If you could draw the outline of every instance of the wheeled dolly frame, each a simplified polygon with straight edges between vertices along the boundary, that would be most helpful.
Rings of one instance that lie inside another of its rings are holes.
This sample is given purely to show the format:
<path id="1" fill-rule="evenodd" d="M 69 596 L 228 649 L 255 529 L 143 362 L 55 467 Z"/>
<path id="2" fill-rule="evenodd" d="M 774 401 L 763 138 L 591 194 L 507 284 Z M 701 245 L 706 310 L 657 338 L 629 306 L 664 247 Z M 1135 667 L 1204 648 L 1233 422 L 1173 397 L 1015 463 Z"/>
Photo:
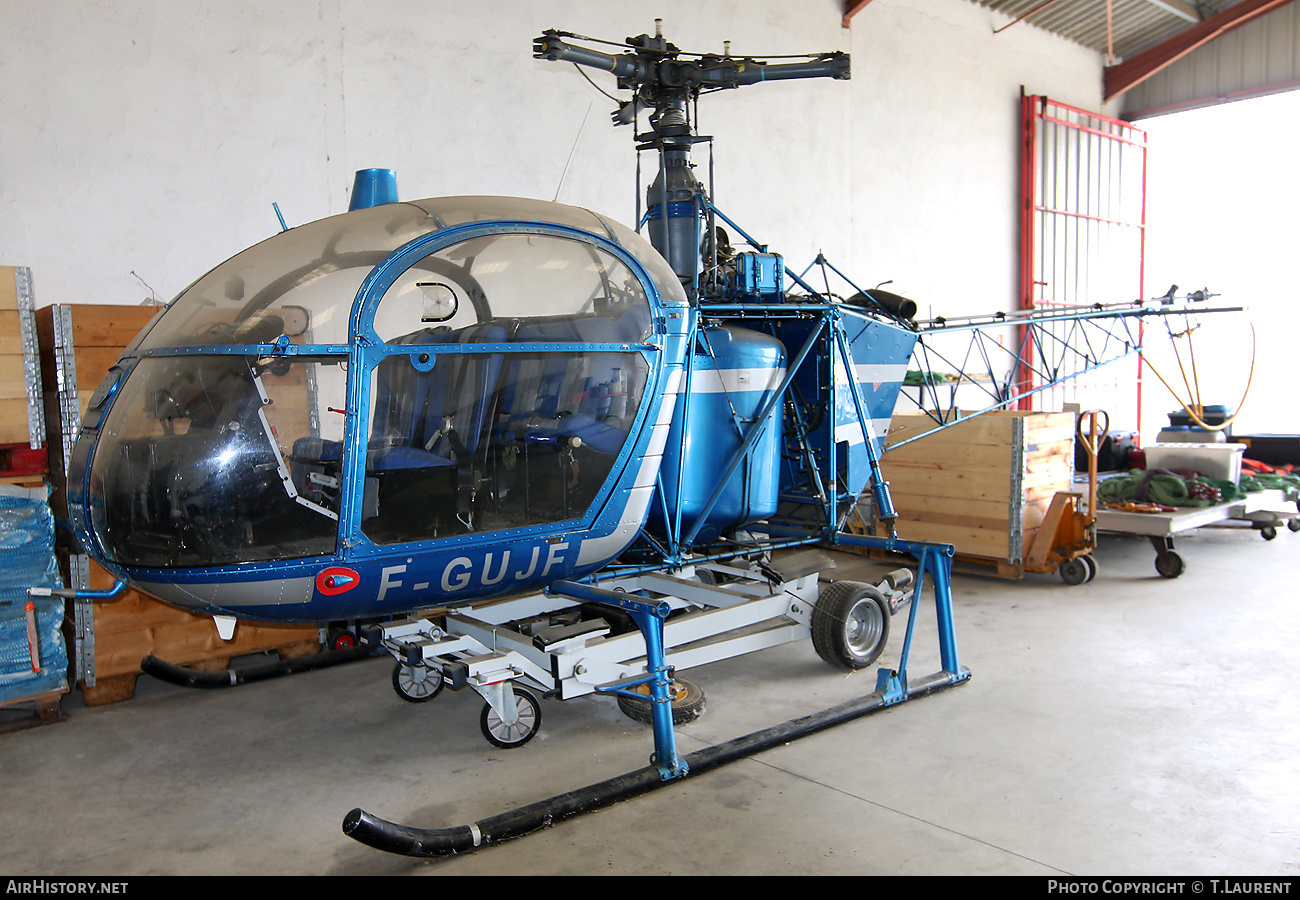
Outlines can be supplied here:
<path id="1" fill-rule="evenodd" d="M 818 582 L 834 561 L 820 550 L 806 550 L 769 563 L 701 561 L 694 568 L 613 578 L 594 584 L 560 581 L 546 593 L 489 604 L 469 612 L 448 613 L 442 623 L 413 618 L 372 627 L 365 636 L 395 656 L 394 687 L 404 699 L 419 701 L 435 697 L 445 685 L 471 688 L 486 700 L 480 723 L 486 738 L 498 747 L 520 747 L 541 727 L 541 709 L 534 691 L 563 700 L 594 693 L 647 699 L 636 688 L 647 687 L 655 749 L 646 768 L 467 826 L 429 830 L 393 823 L 356 808 L 345 817 L 342 829 L 354 839 L 385 851 L 420 857 L 449 855 L 502 841 L 887 707 L 967 681 L 971 675 L 958 661 L 952 612 L 951 546 L 840 534 L 833 543 L 906 552 L 919 559 L 917 571 L 896 570 L 874 585 L 838 580 L 819 592 Z M 908 606 L 907 626 L 898 670 L 879 669 L 874 692 L 862 698 L 686 756 L 679 755 L 675 744 L 672 689 L 676 671 L 809 637 L 823 659 L 845 668 L 864 668 L 876 660 L 888 638 L 890 616 Z M 922 588 L 928 575 L 934 594 L 942 670 L 919 680 L 911 679 L 907 670 Z M 635 630 L 618 630 L 609 623 L 626 616 L 635 621 Z"/>

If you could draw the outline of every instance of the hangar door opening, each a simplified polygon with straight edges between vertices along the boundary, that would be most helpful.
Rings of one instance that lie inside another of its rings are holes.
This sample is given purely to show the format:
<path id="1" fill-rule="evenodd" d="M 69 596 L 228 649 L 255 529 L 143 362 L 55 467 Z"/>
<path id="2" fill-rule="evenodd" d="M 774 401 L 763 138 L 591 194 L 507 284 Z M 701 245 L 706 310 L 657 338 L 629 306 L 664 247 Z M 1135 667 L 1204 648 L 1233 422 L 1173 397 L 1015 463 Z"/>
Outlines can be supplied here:
<path id="1" fill-rule="evenodd" d="M 1145 298 L 1147 134 L 1130 123 L 1072 107 L 1038 95 L 1022 96 L 1021 248 L 1020 305 L 1022 310 L 1051 310 L 1063 307 L 1124 302 Z M 1032 339 L 1020 334 L 1021 350 L 1016 379 L 1018 393 L 1035 391 L 1020 401 L 1021 409 L 1060 410 L 1067 403 L 1079 403 L 1083 409 L 1104 409 L 1109 415 L 1113 429 L 1137 430 L 1141 421 L 1142 358 L 1134 354 L 1053 387 L 1054 373 L 1081 370 L 1079 363 L 1099 349 L 1082 345 L 1066 324 L 1046 326 Z"/>
<path id="2" fill-rule="evenodd" d="M 1236 409 L 1230 435 L 1300 434 L 1300 406 L 1295 399 L 1295 255 L 1300 243 L 1300 166 L 1296 166 L 1296 147 L 1300 145 L 1300 88 L 1280 93 L 1165 114 L 1142 120 L 1158 160 L 1148 182 L 1150 236 L 1146 267 L 1155 294 L 1172 282 L 1191 289 L 1207 288 L 1222 295 L 1224 305 L 1246 307 L 1242 315 L 1203 317 L 1195 340 L 1198 394 L 1207 403 Z M 1153 436 L 1190 392 L 1177 378 L 1180 369 L 1168 341 L 1149 340 L 1145 431 Z M 1176 398 L 1152 373 L 1162 373 L 1179 390 Z"/>

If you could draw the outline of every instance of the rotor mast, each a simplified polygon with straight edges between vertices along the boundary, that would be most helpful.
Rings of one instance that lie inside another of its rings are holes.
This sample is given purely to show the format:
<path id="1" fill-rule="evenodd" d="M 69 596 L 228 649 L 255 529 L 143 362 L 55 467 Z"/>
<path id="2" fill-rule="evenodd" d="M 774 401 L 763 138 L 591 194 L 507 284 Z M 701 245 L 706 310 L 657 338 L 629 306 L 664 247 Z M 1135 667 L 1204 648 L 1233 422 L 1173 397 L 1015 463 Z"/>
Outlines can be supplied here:
<path id="1" fill-rule="evenodd" d="M 694 174 L 690 158 L 693 143 L 709 139 L 696 135 L 688 111 L 702 91 L 726 89 L 767 81 L 825 77 L 847 80 L 850 76 L 850 57 L 841 51 L 812 55 L 807 61 L 773 64 L 746 57 L 731 57 L 729 49 L 722 55 L 685 54 L 662 36 L 662 20 L 657 19 L 655 36 L 643 34 L 623 42 L 632 50 L 617 55 L 577 45 L 565 40 L 592 40 L 567 32 L 548 30 L 534 41 L 534 56 L 613 72 L 619 88 L 634 92 L 613 114 L 614 125 L 633 124 L 640 109 L 650 110 L 651 132 L 637 136 L 638 149 L 656 149 L 659 157 L 658 174 L 647 190 L 646 201 L 651 244 L 665 257 L 693 300 L 698 294 L 703 238 L 702 229 L 708 205 L 706 189 Z"/>

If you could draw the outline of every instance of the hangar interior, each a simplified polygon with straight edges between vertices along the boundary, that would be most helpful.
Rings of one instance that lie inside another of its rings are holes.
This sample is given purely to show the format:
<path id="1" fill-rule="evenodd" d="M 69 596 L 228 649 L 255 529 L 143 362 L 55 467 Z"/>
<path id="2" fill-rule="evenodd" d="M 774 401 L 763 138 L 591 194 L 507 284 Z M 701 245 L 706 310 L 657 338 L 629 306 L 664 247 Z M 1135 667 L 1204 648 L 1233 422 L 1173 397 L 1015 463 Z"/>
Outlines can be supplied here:
<path id="1" fill-rule="evenodd" d="M 656 164 L 610 116 L 621 98 L 610 73 L 534 57 L 533 40 L 551 28 L 614 41 L 655 31 L 689 52 L 784 61 L 786 55 L 848 53 L 852 78 L 773 81 L 700 97 L 695 164 L 719 209 L 801 273 L 820 259 L 917 303 L 917 320 L 1005 316 L 1054 304 L 1130 306 L 1173 290 L 1144 261 L 1163 235 L 1148 232 L 1146 178 L 1179 149 L 1148 142 L 1144 122 L 1291 91 L 1300 85 L 1300 5 L 1281 0 L 775 0 L 640 3 L 293 0 L 285 3 L 8 0 L 1 10 L 9 37 L 0 61 L 0 265 L 22 269 L 34 332 L 11 341 L 48 367 L 63 308 L 112 338 L 77 360 L 83 402 L 152 312 L 225 259 L 274 235 L 350 209 L 361 169 L 393 170 L 400 198 L 510 195 L 569 204 L 635 227 Z M 11 691 L 0 708 L 0 776 L 13 833 L 0 849 L 0 870 L 16 876 L 268 875 L 938 875 L 1295 877 L 1300 848 L 1300 798 L 1292 763 L 1300 744 L 1300 715 L 1287 682 L 1300 622 L 1287 582 L 1297 495 L 1281 481 L 1282 506 L 1177 529 L 1177 572 L 1167 569 L 1174 542 L 1124 519 L 1105 529 L 1091 498 L 1087 577 L 1073 583 L 1063 563 L 1030 569 L 1030 536 L 991 564 L 959 566 L 952 578 L 953 627 L 970 683 L 814 733 L 501 844 L 433 860 L 385 853 L 350 839 L 339 825 L 355 806 L 416 827 L 461 826 L 642 767 L 657 738 L 605 696 L 546 701 L 538 738 L 514 749 L 485 745 L 472 692 L 447 692 L 432 704 L 403 703 L 388 655 L 203 691 L 137 672 L 171 621 L 138 614 L 120 644 L 62 625 L 69 670 L 53 702 Z M 1176 274 L 1184 292 L 1207 288 L 1237 312 L 1197 319 L 1205 378 L 1172 397 L 1160 381 L 1183 362 L 1163 347 L 1033 392 L 1018 413 L 1067 415 L 1068 480 L 1088 479 L 1084 410 L 1105 409 L 1113 443 L 1206 445 L 1216 462 L 1239 435 L 1203 429 L 1199 440 L 1167 434 L 1175 407 L 1252 404 L 1255 442 L 1243 446 L 1281 480 L 1300 427 L 1287 384 L 1286 284 L 1260 290 L 1257 275 L 1278 261 L 1241 257 L 1242 279 L 1258 296 Z M 689 754 L 877 692 L 876 669 L 943 664 L 941 611 L 912 603 L 876 664 L 846 673 L 830 668 L 801 640 L 691 669 L 708 702 L 702 715 L 672 730 Z M 196 671 L 234 672 L 301 653 L 243 621 L 237 634 L 260 644 L 224 644 L 208 616 L 169 647 Z M 49 467 L 6 480 L 43 500 L 76 435 L 66 421 L 30 441 Z M 838 547 L 822 580 L 876 582 L 897 560 Z M 45 368 L 9 417 L 59 419 L 63 383 Z M 1187 193 L 1230 193 L 1239 159 L 1210 159 Z M 970 402 L 979 364 L 958 350 L 951 409 Z M 1215 256 L 1220 232 L 1250 232 L 1256 221 L 1209 222 L 1195 235 L 1204 256 Z M 24 661 L 30 636 L 19 590 L 3 599 Z M 291 635 L 295 646 L 334 639 L 312 623 Z M 956 437 L 940 457 L 975 457 Z M 1047 223 L 1067 205 L 1082 225 Z M 918 640 L 899 646 L 913 607 Z M 1294 169 L 1286 152 L 1258 159 Z"/>

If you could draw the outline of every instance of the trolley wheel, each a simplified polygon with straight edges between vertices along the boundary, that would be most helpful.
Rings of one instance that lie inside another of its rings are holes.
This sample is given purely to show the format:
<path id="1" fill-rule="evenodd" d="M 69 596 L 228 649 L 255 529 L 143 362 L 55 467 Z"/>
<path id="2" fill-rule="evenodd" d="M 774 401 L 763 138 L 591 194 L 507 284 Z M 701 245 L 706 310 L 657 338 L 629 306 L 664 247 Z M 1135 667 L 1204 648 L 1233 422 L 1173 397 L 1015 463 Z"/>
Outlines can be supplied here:
<path id="1" fill-rule="evenodd" d="M 1264 540 L 1269 541 L 1274 540 L 1277 536 L 1277 529 L 1272 525 L 1261 527 L 1260 532 L 1261 536 Z"/>
<path id="2" fill-rule="evenodd" d="M 1081 557 L 1088 568 L 1087 582 L 1091 582 L 1096 576 L 1098 569 L 1098 564 L 1093 556 L 1089 555 Z"/>
<path id="3" fill-rule="evenodd" d="M 840 669 L 859 669 L 871 665 L 880 655 L 888 641 L 890 626 L 890 613 L 887 599 L 876 587 L 856 582 L 843 581 L 830 584 L 820 594 L 811 616 L 811 633 L 814 649 L 824 661 Z"/>
<path id="4" fill-rule="evenodd" d="M 430 701 L 439 694 L 444 686 L 444 679 L 441 670 L 435 667 L 423 666 L 418 667 L 408 666 L 400 661 L 395 664 L 392 675 L 392 684 L 397 695 L 407 702 L 420 703 Z M 417 669 L 423 672 L 424 677 L 420 680 L 416 678 Z"/>
<path id="5" fill-rule="evenodd" d="M 352 632 L 346 629 L 332 629 L 327 636 L 328 649 L 333 650 L 353 649 L 357 643 L 356 635 Z"/>
<path id="6" fill-rule="evenodd" d="M 1290 518 L 1287 522 L 1287 528 L 1293 532 L 1300 532 L 1300 518 Z"/>
<path id="7" fill-rule="evenodd" d="M 703 689 L 693 682 L 677 677 L 669 686 L 673 725 L 683 725 L 694 721 L 702 715 L 705 709 L 706 699 Z M 631 689 L 637 696 L 617 695 L 618 706 L 627 717 L 642 724 L 653 724 L 653 702 L 650 698 L 650 685 L 644 684 Z"/>
<path id="8" fill-rule="evenodd" d="M 1087 557 L 1078 557 L 1067 561 L 1059 567 L 1058 571 L 1063 581 L 1068 585 L 1075 586 L 1082 584 L 1089 580 L 1090 573 L 1095 571 L 1083 560 Z"/>
<path id="9" fill-rule="evenodd" d="M 514 686 L 513 690 L 519 719 L 512 725 L 505 724 L 490 704 L 485 703 L 480 718 L 480 728 L 485 738 L 495 746 L 508 749 L 519 747 L 529 742 L 539 730 L 542 722 L 542 714 L 539 700 L 531 692 Z"/>
<path id="10" fill-rule="evenodd" d="M 1186 567 L 1181 556 L 1172 550 L 1167 552 L 1157 555 L 1155 565 L 1157 572 L 1165 578 L 1175 578 L 1180 576 Z"/>

